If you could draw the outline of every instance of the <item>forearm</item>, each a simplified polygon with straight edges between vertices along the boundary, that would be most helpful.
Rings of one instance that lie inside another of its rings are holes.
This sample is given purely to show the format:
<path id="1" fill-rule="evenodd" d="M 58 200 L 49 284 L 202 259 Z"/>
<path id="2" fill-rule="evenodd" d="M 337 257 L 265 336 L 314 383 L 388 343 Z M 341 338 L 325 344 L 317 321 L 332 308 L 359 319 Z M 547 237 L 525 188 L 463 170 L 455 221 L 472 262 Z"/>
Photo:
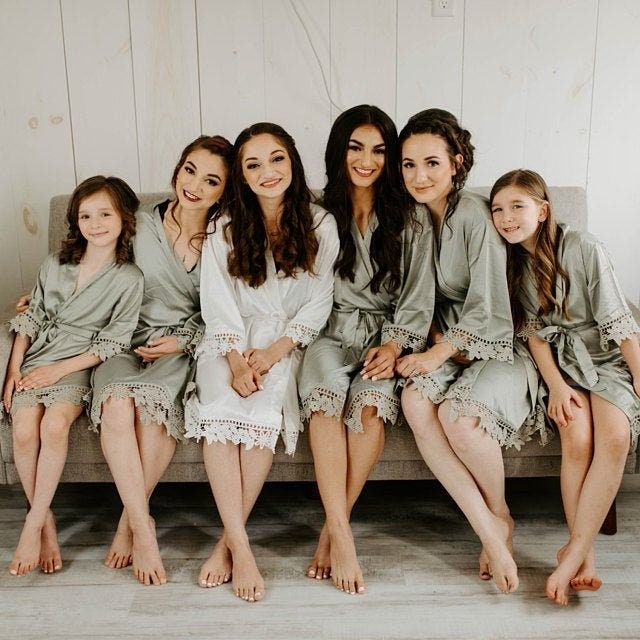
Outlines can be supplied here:
<path id="1" fill-rule="evenodd" d="M 536 336 L 528 337 L 527 344 L 530 352 L 538 368 L 543 379 L 549 388 L 558 383 L 564 382 L 563 376 L 555 361 L 550 344 Z"/>
<path id="2" fill-rule="evenodd" d="M 25 354 L 29 348 L 31 340 L 28 336 L 20 334 L 16 334 L 14 340 L 10 358 L 8 364 L 8 370 L 19 371 L 23 362 Z"/>
<path id="3" fill-rule="evenodd" d="M 300 342 L 295 342 L 288 336 L 283 336 L 275 341 L 268 349 L 277 356 L 278 361 L 287 356 L 294 350 L 299 346 Z"/>
<path id="4" fill-rule="evenodd" d="M 87 351 L 86 353 L 63 360 L 57 363 L 62 372 L 62 377 L 63 377 L 72 373 L 91 368 L 96 366 L 102 362 L 101 358 L 94 354 Z"/>
<path id="5" fill-rule="evenodd" d="M 629 367 L 632 375 L 635 380 L 640 380 L 640 346 L 638 340 L 638 336 L 634 335 L 621 341 L 620 348 L 624 359 Z"/>

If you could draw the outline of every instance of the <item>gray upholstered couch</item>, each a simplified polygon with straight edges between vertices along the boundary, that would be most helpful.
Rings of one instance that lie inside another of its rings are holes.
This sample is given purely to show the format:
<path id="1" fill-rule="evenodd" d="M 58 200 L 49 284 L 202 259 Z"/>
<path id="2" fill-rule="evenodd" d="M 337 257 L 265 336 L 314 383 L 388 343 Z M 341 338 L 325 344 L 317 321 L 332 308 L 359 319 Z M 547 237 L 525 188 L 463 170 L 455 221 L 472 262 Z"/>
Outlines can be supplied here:
<path id="1" fill-rule="evenodd" d="M 110 481 L 111 476 L 102 454 L 98 437 L 87 429 L 87 419 L 84 415 L 77 420 L 71 431 L 68 459 L 62 480 L 76 482 Z M 385 450 L 372 475 L 373 479 L 421 479 L 433 477 L 420 457 L 409 429 L 405 426 L 388 429 Z M 511 450 L 505 452 L 506 474 L 511 477 L 550 476 L 558 475 L 560 458 L 558 437 L 553 439 L 544 449 L 532 440 L 519 451 Z M 270 480 L 314 480 L 312 460 L 306 438 L 303 433 L 295 457 L 289 457 L 279 450 L 270 476 Z M 174 459 L 164 477 L 164 481 L 206 481 L 200 446 L 194 442 L 178 445 Z M 582 188 L 562 187 L 551 189 L 558 217 L 578 228 L 585 228 L 587 217 L 585 192 Z M 18 479 L 14 462 L 10 428 L 6 422 L 0 423 L 0 483 L 17 483 Z M 67 196 L 60 196 L 52 198 L 49 229 L 49 246 L 52 251 L 57 248 L 64 233 L 64 212 Z M 0 330 L 0 365 L 3 376 L 11 345 L 9 332 L 4 324 Z M 639 473 L 637 453 L 630 453 L 626 467 L 626 473 Z M 160 199 L 161 194 L 143 194 L 142 203 L 154 202 Z M 486 195 L 488 189 L 477 189 Z"/>

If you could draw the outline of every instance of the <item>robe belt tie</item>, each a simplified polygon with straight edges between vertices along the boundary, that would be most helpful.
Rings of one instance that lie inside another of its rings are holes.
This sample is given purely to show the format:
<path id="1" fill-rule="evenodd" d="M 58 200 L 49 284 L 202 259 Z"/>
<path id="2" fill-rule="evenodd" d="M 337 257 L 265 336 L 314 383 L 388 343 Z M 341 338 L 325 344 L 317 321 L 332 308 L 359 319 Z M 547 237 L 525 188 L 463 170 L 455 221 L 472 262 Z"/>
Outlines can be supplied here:
<path id="1" fill-rule="evenodd" d="M 340 312 L 349 314 L 348 319 L 344 322 L 341 334 L 341 345 L 346 355 L 344 365 L 352 365 L 356 364 L 360 361 L 353 349 L 354 346 L 358 346 L 361 341 L 363 344 L 363 356 L 370 349 L 377 336 L 379 328 L 380 322 L 379 318 L 387 319 L 388 312 L 384 310 L 367 310 L 355 309 L 349 312 L 345 310 Z M 361 327 L 361 318 L 363 326 L 365 327 Z M 360 332 L 360 341 L 358 338 Z"/>
<path id="2" fill-rule="evenodd" d="M 587 328 L 593 325 L 586 324 L 581 326 L 570 329 L 566 329 L 560 326 L 547 326 L 537 331 L 536 335 L 540 338 L 556 346 L 559 364 L 562 369 L 566 370 L 572 368 L 566 361 L 565 354 L 565 350 L 570 349 L 573 353 L 578 364 L 578 368 L 590 386 L 594 386 L 599 379 L 592 360 L 587 348 L 579 333 L 579 328 Z"/>
<path id="3" fill-rule="evenodd" d="M 42 323 L 40 331 L 48 333 L 53 330 L 55 335 L 58 330 L 74 335 L 77 335 L 88 340 L 93 340 L 97 333 L 77 326 L 61 322 L 56 318 L 48 320 L 46 320 Z"/>

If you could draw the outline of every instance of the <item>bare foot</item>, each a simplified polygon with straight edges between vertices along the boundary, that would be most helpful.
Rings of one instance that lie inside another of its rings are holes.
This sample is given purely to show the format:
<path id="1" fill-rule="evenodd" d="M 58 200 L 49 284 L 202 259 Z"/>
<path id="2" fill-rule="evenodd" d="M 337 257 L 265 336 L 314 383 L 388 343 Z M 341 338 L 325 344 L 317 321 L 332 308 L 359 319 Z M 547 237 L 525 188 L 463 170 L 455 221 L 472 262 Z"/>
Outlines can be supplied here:
<path id="1" fill-rule="evenodd" d="M 573 551 L 570 545 L 566 545 L 559 553 L 562 557 L 561 561 L 556 569 L 547 580 L 545 592 L 548 598 L 560 605 L 567 606 L 569 591 L 571 581 L 577 574 L 585 559 L 582 555 Z"/>
<path id="2" fill-rule="evenodd" d="M 602 582 L 597 575 L 595 564 L 595 551 L 592 546 L 580 567 L 578 572 L 570 582 L 570 587 L 577 591 L 583 590 L 596 591 L 602 586 Z M 557 558 L 559 563 L 562 561 L 566 553 L 566 545 L 557 552 Z"/>
<path id="3" fill-rule="evenodd" d="M 198 578 L 198 583 L 202 588 L 216 587 L 228 582 L 231 578 L 232 564 L 232 558 L 231 553 L 227 546 L 224 534 L 214 547 L 212 552 L 208 559 L 202 564 Z"/>
<path id="4" fill-rule="evenodd" d="M 491 537 L 486 540 L 483 546 L 487 556 L 492 578 L 497 587 L 504 593 L 508 593 L 516 591 L 519 585 L 519 581 L 517 573 L 517 566 L 509 548 L 512 529 L 508 522 L 501 518 L 494 516 L 495 532 Z"/>
<path id="5" fill-rule="evenodd" d="M 132 549 L 133 535 L 130 528 L 126 510 L 123 510 L 118 525 L 117 529 L 108 552 L 105 558 L 104 563 L 107 567 L 115 569 L 123 568 L 129 566 L 132 561 Z"/>
<path id="6" fill-rule="evenodd" d="M 39 565 L 42 533 L 42 527 L 33 524 L 27 515 L 18 543 L 11 562 L 9 572 L 15 576 L 21 576 L 33 570 Z"/>
<path id="7" fill-rule="evenodd" d="M 60 549 L 57 539 L 56 521 L 53 512 L 49 509 L 41 535 L 40 564 L 41 570 L 45 573 L 53 573 L 62 569 L 62 563 Z"/>
<path id="8" fill-rule="evenodd" d="M 166 573 L 163 566 L 155 533 L 155 528 L 153 519 L 149 518 L 149 526 L 133 532 L 132 553 L 132 562 L 134 575 L 142 585 L 161 585 L 167 583 Z"/>
<path id="9" fill-rule="evenodd" d="M 366 592 L 366 584 L 358 561 L 352 532 L 348 522 L 346 526 L 340 525 L 334 530 L 330 532 L 330 545 L 331 577 L 334 584 L 340 590 L 350 594 L 361 594 Z"/>
<path id="10" fill-rule="evenodd" d="M 317 547 L 306 573 L 307 577 L 319 580 L 326 579 L 331 576 L 330 539 L 328 529 L 325 523 L 321 531 Z"/>
<path id="11" fill-rule="evenodd" d="M 479 556 L 479 576 L 481 580 L 487 581 L 492 578 L 492 571 L 488 555 L 486 551 L 483 547 Z M 514 521 L 508 512 L 505 516 L 497 516 L 501 519 L 506 522 L 509 528 L 509 535 L 507 541 L 507 547 L 512 556 L 513 554 L 513 539 Z"/>
<path id="12" fill-rule="evenodd" d="M 251 602 L 259 601 L 264 598 L 265 590 L 265 585 L 256 563 L 255 558 L 249 546 L 248 545 L 239 547 L 232 551 L 232 589 L 236 596 L 246 601 Z"/>

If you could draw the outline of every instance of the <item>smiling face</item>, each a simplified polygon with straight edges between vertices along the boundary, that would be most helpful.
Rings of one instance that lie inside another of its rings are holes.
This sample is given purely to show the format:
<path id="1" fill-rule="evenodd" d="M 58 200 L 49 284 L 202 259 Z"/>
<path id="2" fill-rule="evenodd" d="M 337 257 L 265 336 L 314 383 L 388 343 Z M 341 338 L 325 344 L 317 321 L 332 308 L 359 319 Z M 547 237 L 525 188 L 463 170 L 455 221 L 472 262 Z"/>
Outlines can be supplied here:
<path id="1" fill-rule="evenodd" d="M 456 174 L 456 163 L 461 164 L 463 159 L 460 154 L 456 155 L 453 162 L 446 142 L 442 137 L 428 133 L 412 135 L 403 142 L 402 149 L 402 172 L 405 185 L 410 194 L 417 202 L 425 204 L 433 211 L 438 214 L 443 215 L 446 208 L 446 199 L 453 186 L 452 179 Z"/>
<path id="2" fill-rule="evenodd" d="M 219 200 L 223 192 L 227 178 L 227 168 L 225 162 L 220 156 L 213 154 L 205 149 L 200 148 L 193 151 L 188 155 L 177 174 L 176 178 L 175 191 L 180 205 L 187 210 L 207 210 Z"/>
<path id="3" fill-rule="evenodd" d="M 354 129 L 347 144 L 346 165 L 349 178 L 353 186 L 363 188 L 370 188 L 380 176 L 384 168 L 386 149 L 383 138 L 378 128 L 373 125 L 362 125 Z"/>
<path id="4" fill-rule="evenodd" d="M 283 198 L 285 193 L 292 181 L 292 165 L 290 157 L 283 143 L 271 134 L 264 133 L 253 136 L 242 146 L 241 159 L 242 175 L 247 185 L 258 198 L 258 200 L 265 199 Z"/>
<path id="5" fill-rule="evenodd" d="M 507 186 L 496 193 L 491 204 L 491 210 L 494 224 L 498 232 L 508 243 L 513 244 L 519 243 L 530 253 L 534 252 L 538 227 L 548 216 L 548 204 L 537 200 L 528 195 L 526 191 L 516 186 Z"/>
<path id="6" fill-rule="evenodd" d="M 115 251 L 118 239 L 122 229 L 122 222 L 121 215 L 114 206 L 108 194 L 104 191 L 99 191 L 81 200 L 78 211 L 78 226 L 81 233 L 89 245 L 98 248 L 111 248 Z"/>

